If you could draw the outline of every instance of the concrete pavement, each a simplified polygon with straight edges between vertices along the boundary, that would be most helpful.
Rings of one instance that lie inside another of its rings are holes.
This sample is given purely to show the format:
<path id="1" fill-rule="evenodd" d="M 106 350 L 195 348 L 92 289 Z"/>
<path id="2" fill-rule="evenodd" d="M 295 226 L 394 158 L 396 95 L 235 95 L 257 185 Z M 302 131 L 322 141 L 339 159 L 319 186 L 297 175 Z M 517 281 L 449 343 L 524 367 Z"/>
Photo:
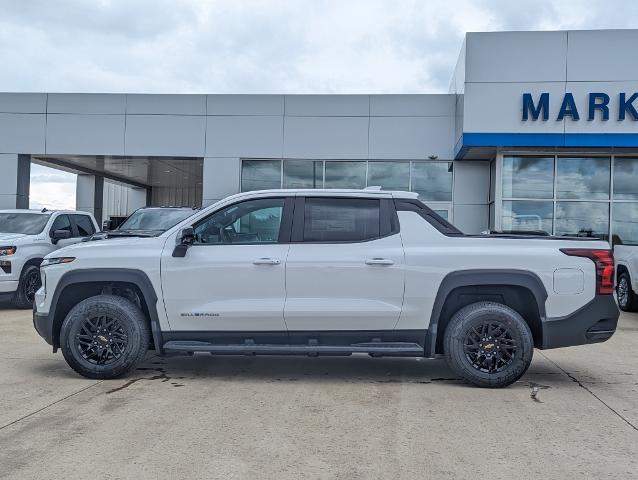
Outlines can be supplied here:
<path id="1" fill-rule="evenodd" d="M 638 314 L 623 314 L 618 333 L 608 343 L 535 353 L 534 363 L 522 380 L 507 389 L 489 390 L 470 387 L 457 380 L 442 360 L 378 359 L 360 356 L 341 358 L 269 357 L 213 357 L 209 355 L 162 358 L 150 355 L 132 377 L 113 381 L 92 381 L 80 377 L 67 367 L 60 352 L 54 356 L 32 328 L 30 312 L 2 309 L 0 319 L 0 478 L 41 479 L 109 478 L 113 479 L 202 478 L 366 478 L 490 478 L 600 478 L 638 479 Z"/>

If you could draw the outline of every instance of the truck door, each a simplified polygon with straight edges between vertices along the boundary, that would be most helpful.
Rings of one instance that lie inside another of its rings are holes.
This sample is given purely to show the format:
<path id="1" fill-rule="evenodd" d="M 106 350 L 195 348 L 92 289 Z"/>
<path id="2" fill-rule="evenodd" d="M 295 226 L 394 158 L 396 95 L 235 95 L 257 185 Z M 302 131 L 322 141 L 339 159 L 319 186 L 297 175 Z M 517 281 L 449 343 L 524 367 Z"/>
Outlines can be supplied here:
<path id="1" fill-rule="evenodd" d="M 168 242 L 162 254 L 161 275 L 164 301 L 167 314 L 172 330 L 194 331 L 286 331 L 283 316 L 285 297 L 285 262 L 289 247 L 290 225 L 291 220 L 288 211 L 292 208 L 293 198 L 277 197 L 268 197 L 242 201 L 222 208 L 194 224 L 195 241 L 183 257 L 172 257 L 174 245 Z"/>
<path id="2" fill-rule="evenodd" d="M 394 329 L 402 308 L 404 284 L 404 255 L 395 213 L 390 199 L 347 197 L 308 196 L 296 198 L 291 244 L 286 265 L 287 294 L 284 316 L 289 331 L 338 330 L 350 330 L 365 331 Z"/>

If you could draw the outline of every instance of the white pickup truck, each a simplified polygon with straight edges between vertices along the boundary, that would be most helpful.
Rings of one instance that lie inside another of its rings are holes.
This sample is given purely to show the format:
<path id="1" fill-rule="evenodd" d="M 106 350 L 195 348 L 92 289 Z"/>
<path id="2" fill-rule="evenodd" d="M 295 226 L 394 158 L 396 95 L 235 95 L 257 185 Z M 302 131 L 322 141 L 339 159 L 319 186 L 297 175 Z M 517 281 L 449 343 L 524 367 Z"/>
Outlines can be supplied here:
<path id="1" fill-rule="evenodd" d="M 60 211 L 18 209 L 14 210 L 0 210 L 0 300 L 10 300 L 17 308 L 32 308 L 34 295 L 40 285 L 40 277 L 39 267 L 42 260 L 46 255 L 58 249 L 80 241 L 96 232 L 98 226 L 93 216 L 89 213 L 76 211 Z"/>
<path id="2" fill-rule="evenodd" d="M 486 235 L 464 235 L 418 200 L 413 193 L 372 190 L 274 190 L 238 194 L 214 204 L 155 237 L 117 238 L 71 246 L 47 256 L 42 264 L 43 287 L 35 294 L 34 326 L 55 351 L 60 347 L 70 367 L 89 378 L 114 378 L 131 371 L 151 347 L 158 353 L 170 352 L 253 355 L 257 354 L 350 355 L 434 357 L 444 353 L 452 369 L 467 381 L 487 388 L 505 386 L 519 379 L 530 365 L 534 347 L 545 349 L 605 341 L 615 332 L 619 312 L 613 296 L 614 261 L 607 242 L 591 239 Z"/>
<path id="3" fill-rule="evenodd" d="M 638 311 L 638 245 L 616 245 L 614 248 L 614 253 L 616 264 L 616 271 L 617 279 L 616 279 L 618 303 L 621 310 L 631 312 Z"/>

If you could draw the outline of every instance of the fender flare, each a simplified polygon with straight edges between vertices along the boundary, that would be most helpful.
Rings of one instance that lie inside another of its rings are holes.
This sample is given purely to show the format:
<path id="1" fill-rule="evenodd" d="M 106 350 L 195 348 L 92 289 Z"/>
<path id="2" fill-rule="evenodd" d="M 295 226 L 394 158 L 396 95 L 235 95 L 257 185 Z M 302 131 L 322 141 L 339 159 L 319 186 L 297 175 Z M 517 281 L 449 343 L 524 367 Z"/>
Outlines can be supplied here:
<path id="1" fill-rule="evenodd" d="M 459 287 L 493 285 L 503 285 L 524 287 L 531 291 L 536 301 L 542 323 L 546 319 L 545 304 L 548 294 L 540 278 L 534 273 L 526 270 L 506 269 L 471 269 L 452 272 L 444 277 L 439 287 L 433 306 L 425 342 L 425 357 L 433 357 L 436 351 L 438 324 L 439 319 L 446 301 L 451 292 Z"/>
<path id="2" fill-rule="evenodd" d="M 49 312 L 52 328 L 55 317 L 59 298 L 66 287 L 77 284 L 96 282 L 122 282 L 131 283 L 137 286 L 140 290 L 144 298 L 143 299 L 148 309 L 149 313 L 151 329 L 155 348 L 157 353 L 162 353 L 162 336 L 157 309 L 157 304 L 158 298 L 151 282 L 146 273 L 137 269 L 107 268 L 93 268 L 89 269 L 80 269 L 67 272 L 60 278 L 53 295 Z"/>

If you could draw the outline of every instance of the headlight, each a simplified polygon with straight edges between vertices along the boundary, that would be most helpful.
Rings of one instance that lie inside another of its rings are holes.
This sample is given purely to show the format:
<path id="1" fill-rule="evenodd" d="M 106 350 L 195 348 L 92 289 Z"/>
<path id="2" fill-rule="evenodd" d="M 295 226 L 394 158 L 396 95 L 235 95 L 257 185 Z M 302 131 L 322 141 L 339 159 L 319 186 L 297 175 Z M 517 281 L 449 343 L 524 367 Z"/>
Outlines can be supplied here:
<path id="1" fill-rule="evenodd" d="M 1 246 L 0 249 L 0 256 L 9 256 L 15 254 L 16 250 L 16 246 Z"/>
<path id="2" fill-rule="evenodd" d="M 44 267 L 54 265 L 69 263 L 76 259 L 74 258 L 76 257 L 56 257 L 52 258 L 45 258 L 40 265 L 40 267 Z"/>

